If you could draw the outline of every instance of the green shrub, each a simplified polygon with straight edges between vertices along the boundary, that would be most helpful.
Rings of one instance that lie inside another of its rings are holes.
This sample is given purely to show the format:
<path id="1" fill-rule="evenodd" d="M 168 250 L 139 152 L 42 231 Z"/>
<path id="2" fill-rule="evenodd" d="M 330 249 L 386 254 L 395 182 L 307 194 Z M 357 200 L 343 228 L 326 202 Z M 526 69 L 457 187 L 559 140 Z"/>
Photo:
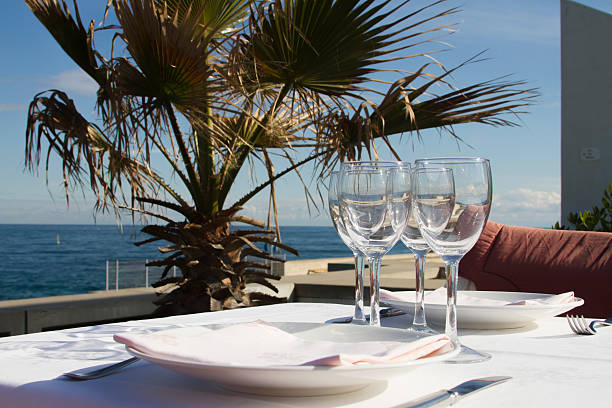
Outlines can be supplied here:
<path id="1" fill-rule="evenodd" d="M 581 231 L 591 231 L 612 232 L 612 183 L 609 183 L 608 187 L 604 190 L 604 194 L 602 200 L 602 208 L 595 206 L 593 207 L 592 211 L 587 210 L 577 213 L 570 212 L 568 216 L 568 222 L 572 225 L 574 229 Z M 564 225 L 562 225 L 557 221 L 552 228 L 559 230 L 570 229 Z"/>

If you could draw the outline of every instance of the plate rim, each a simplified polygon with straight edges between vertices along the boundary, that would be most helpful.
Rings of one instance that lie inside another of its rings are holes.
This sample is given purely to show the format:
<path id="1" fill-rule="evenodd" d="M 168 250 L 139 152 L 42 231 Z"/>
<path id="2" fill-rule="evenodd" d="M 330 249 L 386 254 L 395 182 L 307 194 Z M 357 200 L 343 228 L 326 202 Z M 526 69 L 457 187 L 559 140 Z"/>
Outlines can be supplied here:
<path id="1" fill-rule="evenodd" d="M 523 311 L 541 311 L 561 309 L 567 306 L 576 304 L 572 308 L 580 306 L 584 304 L 584 299 L 576 296 L 573 301 L 564 303 L 554 304 L 526 305 L 465 305 L 457 304 L 457 308 L 472 310 L 480 310 L 484 309 L 491 310 L 498 310 L 509 311 L 513 309 Z M 497 293 L 510 294 L 542 295 L 543 296 L 555 296 L 554 294 L 550 294 L 533 292 L 519 292 L 497 291 L 471 291 L 458 291 L 458 293 L 463 292 Z M 395 306 L 391 303 L 401 303 L 409 305 L 414 305 L 416 301 L 406 301 L 391 299 L 382 299 L 381 297 L 380 302 L 387 304 L 390 306 Z M 446 304 L 434 303 L 429 303 L 425 302 L 426 310 L 429 308 L 446 308 Z"/>

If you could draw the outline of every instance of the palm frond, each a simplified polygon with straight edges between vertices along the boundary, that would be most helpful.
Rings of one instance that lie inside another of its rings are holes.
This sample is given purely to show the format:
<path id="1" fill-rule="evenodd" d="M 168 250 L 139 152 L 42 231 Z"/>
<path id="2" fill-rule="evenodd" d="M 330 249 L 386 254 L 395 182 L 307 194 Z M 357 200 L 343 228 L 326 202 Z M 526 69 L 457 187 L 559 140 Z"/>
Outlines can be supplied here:
<path id="1" fill-rule="evenodd" d="M 204 31 L 205 35 L 211 34 L 215 37 L 234 32 L 240 29 L 240 24 L 244 22 L 248 14 L 250 1 L 248 0 L 155 0 L 156 6 L 160 9 L 167 8 L 168 15 L 173 16 L 174 20 L 180 22 L 193 16 L 192 10 L 202 10 L 199 21 L 200 29 Z"/>
<path id="2" fill-rule="evenodd" d="M 302 166 L 303 165 L 318 158 L 318 157 L 328 152 L 321 152 L 311 155 L 304 159 L 288 167 L 282 171 L 273 175 L 266 181 L 256 187 L 233 204 L 231 207 L 242 206 L 257 194 L 278 179 Z"/>
<path id="3" fill-rule="evenodd" d="M 464 123 L 478 123 L 501 126 L 513 126 L 517 124 L 503 116 L 523 114 L 522 109 L 532 104 L 538 93 L 536 89 L 524 89 L 525 82 L 519 81 L 486 81 L 438 95 L 430 92 L 432 86 L 441 84 L 447 86 L 445 78 L 466 64 L 462 64 L 440 76 L 427 75 L 425 71 L 428 65 L 424 65 L 415 73 L 392 84 L 384 98 L 379 105 L 363 105 L 351 116 L 343 110 L 334 111 L 319 130 L 319 149 L 330 151 L 322 160 L 324 170 L 332 167 L 336 160 L 360 160 L 364 149 L 371 155 L 375 140 L 380 139 L 394 151 L 388 137 L 397 134 L 414 132 L 419 138 L 422 130 L 434 128 L 448 131 L 451 137 L 457 137 L 452 126 Z M 418 88 L 414 86 L 415 81 L 424 77 L 432 78 Z"/>
<path id="4" fill-rule="evenodd" d="M 432 30 L 416 31 L 407 36 L 406 31 L 419 28 L 420 22 L 409 24 L 406 20 L 418 17 L 427 7 L 400 18 L 395 18 L 393 12 L 409 2 L 405 0 L 392 10 L 385 11 L 391 0 L 379 2 L 372 0 L 305 0 L 285 1 L 278 0 L 260 10 L 258 15 L 253 17 L 251 23 L 251 33 L 248 38 L 249 50 L 242 47 L 247 54 L 242 62 L 243 72 L 256 78 L 258 83 L 284 84 L 294 88 L 326 95 L 341 95 L 361 89 L 357 85 L 370 80 L 369 75 L 377 71 L 376 65 L 383 61 L 381 57 L 393 54 L 403 47 L 396 44 L 408 39 L 412 40 Z M 436 16 L 441 17 L 455 11 L 451 9 Z M 258 71 L 249 74 L 253 69 Z"/>
<path id="5" fill-rule="evenodd" d="M 205 111 L 208 101 L 208 89 L 210 85 L 208 79 L 212 72 L 207 60 L 212 33 L 206 34 L 199 29 L 199 19 L 204 9 L 190 9 L 190 14 L 179 22 L 173 21 L 170 15 L 156 8 L 150 0 L 116 0 L 114 4 L 115 12 L 122 28 L 122 37 L 133 60 L 141 75 L 124 73 L 125 81 L 120 75 L 118 85 L 127 91 L 131 90 L 139 92 L 133 96 L 153 97 L 164 103 L 172 104 L 188 116 L 193 112 L 198 113 Z M 210 27 L 214 33 L 219 27 Z"/>
<path id="6" fill-rule="evenodd" d="M 125 197 L 121 198 L 123 183 L 128 184 L 130 193 L 144 195 L 155 194 L 161 186 L 165 185 L 162 179 L 146 165 L 126 155 L 120 150 L 116 149 L 114 145 L 96 125 L 89 122 L 78 112 L 73 101 L 63 92 L 55 90 L 36 95 L 29 107 L 26 135 L 26 167 L 31 171 L 35 171 L 40 164 L 42 152 L 46 150 L 46 166 L 47 174 L 51 161 L 52 153 L 56 154 L 61 162 L 66 199 L 69 200 L 70 185 L 85 189 L 86 184 L 97 197 L 96 207 L 105 210 L 110 206 L 117 212 L 119 201 L 126 201 Z"/>
<path id="7" fill-rule="evenodd" d="M 93 41 L 93 20 L 86 30 L 81 20 L 76 0 L 74 1 L 75 17 L 72 16 L 65 0 L 61 0 L 61 6 L 59 0 L 24 0 L 34 14 L 47 29 L 70 58 L 93 79 L 102 87 L 105 83 L 103 70 L 100 69 L 96 61 L 95 52 L 92 47 Z"/>

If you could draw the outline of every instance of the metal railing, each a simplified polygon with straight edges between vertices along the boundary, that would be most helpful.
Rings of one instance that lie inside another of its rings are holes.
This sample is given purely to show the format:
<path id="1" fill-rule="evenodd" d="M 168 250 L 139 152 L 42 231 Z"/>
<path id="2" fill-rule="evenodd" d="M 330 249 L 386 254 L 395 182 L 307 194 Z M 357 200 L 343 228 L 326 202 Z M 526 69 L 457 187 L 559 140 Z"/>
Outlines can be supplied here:
<path id="1" fill-rule="evenodd" d="M 163 267 L 154 267 L 146 266 L 147 260 L 106 260 L 106 290 L 116 290 L 130 288 L 147 287 L 160 279 L 164 269 Z M 277 276 L 284 276 L 284 263 L 276 261 L 264 260 L 258 258 L 251 259 L 271 266 L 269 272 Z M 167 274 L 168 277 L 176 277 L 180 272 L 175 265 Z M 285 255 L 276 253 L 275 256 L 285 260 Z"/>
<path id="2" fill-rule="evenodd" d="M 264 264 L 270 267 L 270 270 L 261 269 L 262 272 L 266 272 L 276 276 L 284 276 L 284 262 L 278 261 L 272 261 L 267 259 L 263 259 L 256 257 L 252 257 L 248 256 L 244 259 L 248 261 L 253 261 Z M 275 252 L 277 253 L 272 253 L 275 257 L 286 261 L 286 254 Z M 261 268 L 253 268 L 258 270 Z"/>
<path id="3" fill-rule="evenodd" d="M 154 267 L 146 266 L 147 260 L 116 260 L 112 261 L 106 260 L 106 290 L 116 290 L 128 288 L 147 287 L 160 279 L 164 269 L 163 267 Z M 167 276 L 177 276 L 179 272 L 175 266 L 169 271 Z"/>

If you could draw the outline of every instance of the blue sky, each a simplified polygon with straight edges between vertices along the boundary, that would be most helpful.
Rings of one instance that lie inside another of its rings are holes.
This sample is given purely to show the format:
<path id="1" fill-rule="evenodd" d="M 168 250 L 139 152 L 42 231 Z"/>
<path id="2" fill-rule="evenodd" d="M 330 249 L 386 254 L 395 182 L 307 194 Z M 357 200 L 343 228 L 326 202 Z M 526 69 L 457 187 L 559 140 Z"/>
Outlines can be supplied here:
<path id="1" fill-rule="evenodd" d="M 510 74 L 510 79 L 528 81 L 528 87 L 539 88 L 540 98 L 521 119 L 522 127 L 498 128 L 481 125 L 462 125 L 455 129 L 466 144 L 459 144 L 435 132 L 423 133 L 423 144 L 411 144 L 408 137 L 394 139 L 403 159 L 411 161 L 417 158 L 452 155 L 482 156 L 491 159 L 494 183 L 492 220 L 513 225 L 549 226 L 559 219 L 560 208 L 560 53 L 559 0 L 464 0 L 463 2 L 449 1 L 449 6 L 460 6 L 462 12 L 451 18 L 458 23 L 457 32 L 443 39 L 454 47 L 435 56 L 445 66 L 452 67 L 485 50 L 486 61 L 466 67 L 455 76 L 456 85 L 468 85 Z M 0 66 L 0 132 L 2 143 L 0 151 L 0 223 L 94 223 L 91 198 L 76 191 L 67 209 L 60 182 L 57 160 L 51 170 L 49 187 L 45 182 L 44 166 L 36 176 L 24 171 L 24 147 L 27 106 L 36 93 L 52 88 L 65 90 L 73 97 L 82 113 L 93 113 L 95 87 L 63 52 L 22 1 L 12 0 L 3 6 L 4 18 L 0 30 L 2 62 Z M 280 225 L 331 225 L 326 212 L 314 209 L 309 216 L 303 191 L 297 177 L 287 177 L 278 184 Z M 101 19 L 106 1 L 80 1 L 83 20 Z M 266 216 L 267 196 L 263 194 L 247 205 L 246 214 L 262 219 Z M 581 0 L 583 4 L 612 14 L 612 3 L 608 0 Z M 249 186 L 249 177 L 245 172 L 234 193 L 236 197 Z M 114 218 L 98 215 L 97 223 L 114 223 Z M 309 169 L 304 169 L 305 181 L 311 180 Z"/>

